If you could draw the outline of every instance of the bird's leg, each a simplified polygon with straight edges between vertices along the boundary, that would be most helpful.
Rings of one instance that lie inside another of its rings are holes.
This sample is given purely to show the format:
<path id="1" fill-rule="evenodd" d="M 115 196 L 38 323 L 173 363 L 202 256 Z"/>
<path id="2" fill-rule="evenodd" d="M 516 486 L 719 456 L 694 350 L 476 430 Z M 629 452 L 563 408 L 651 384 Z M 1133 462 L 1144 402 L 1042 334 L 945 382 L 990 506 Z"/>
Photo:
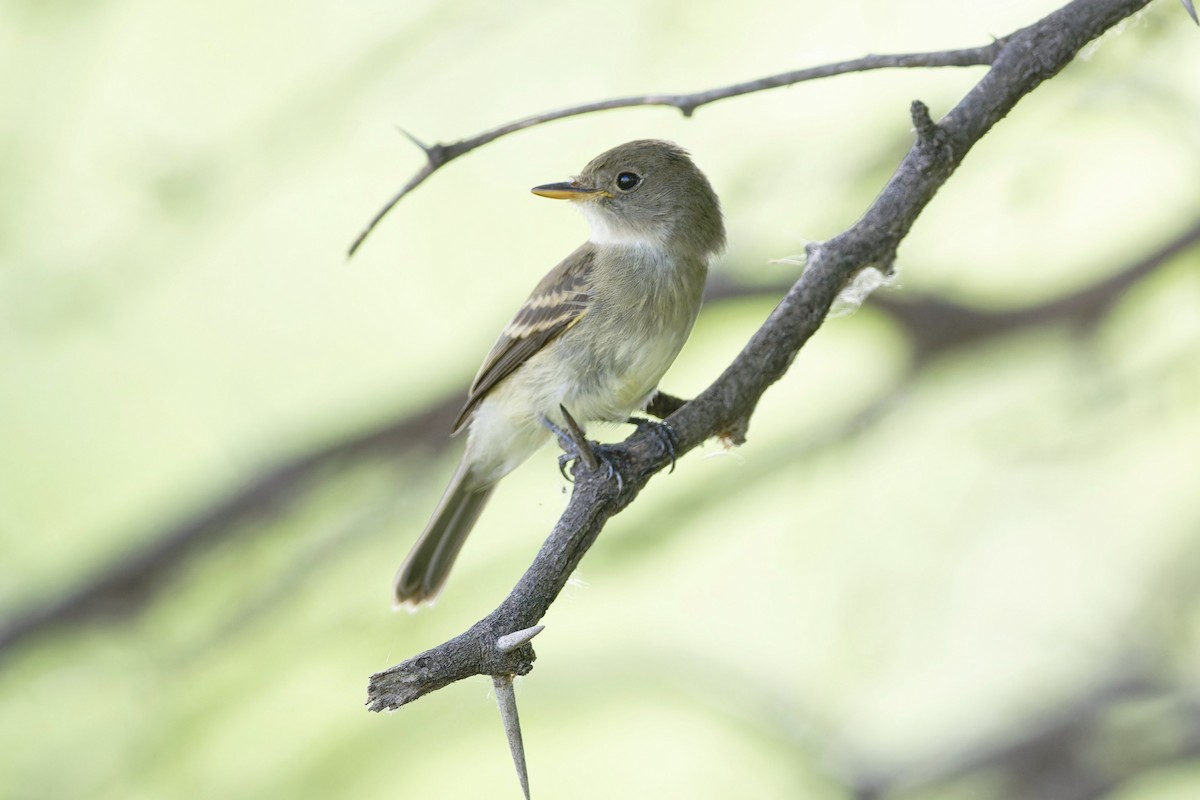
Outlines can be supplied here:
<path id="1" fill-rule="evenodd" d="M 572 460 L 580 459 L 589 470 L 597 470 L 602 462 L 607 467 L 609 479 L 616 477 L 619 492 L 623 487 L 623 479 L 602 445 L 594 444 L 586 439 L 582 429 L 565 407 L 560 404 L 560 409 L 566 424 L 566 431 L 560 428 L 546 418 L 542 419 L 543 424 L 559 437 L 560 444 L 566 452 L 559 457 L 560 472 L 566 477 L 566 467 Z"/>
<path id="2" fill-rule="evenodd" d="M 594 470 L 600 465 L 592 443 L 588 441 L 582 429 L 561 403 L 560 408 L 566 422 L 567 430 L 561 428 L 545 416 L 540 418 L 541 423 L 553 433 L 558 440 L 560 446 L 565 452 L 559 459 L 561 471 L 566 478 L 565 465 L 575 458 L 581 458 L 588 468 Z"/>
<path id="3" fill-rule="evenodd" d="M 565 452 L 559 457 L 558 462 L 560 473 L 567 482 L 572 482 L 572 476 L 566 471 L 566 466 L 579 450 L 570 432 L 562 429 L 543 415 L 540 420 L 543 425 L 552 432 L 558 441 L 559 445 Z M 590 444 L 587 449 L 591 452 Z"/>
<path id="4" fill-rule="evenodd" d="M 582 428 L 564 406 L 560 404 L 560 410 L 563 415 L 567 428 L 567 437 L 573 446 L 575 451 L 573 456 L 582 460 L 589 470 L 598 469 L 599 461 L 592 443 L 587 440 Z"/>
<path id="5" fill-rule="evenodd" d="M 541 416 L 540 421 L 555 437 L 558 441 L 560 448 L 568 452 L 572 452 L 576 449 L 575 440 L 569 431 L 564 430 L 557 425 L 545 416 Z"/>

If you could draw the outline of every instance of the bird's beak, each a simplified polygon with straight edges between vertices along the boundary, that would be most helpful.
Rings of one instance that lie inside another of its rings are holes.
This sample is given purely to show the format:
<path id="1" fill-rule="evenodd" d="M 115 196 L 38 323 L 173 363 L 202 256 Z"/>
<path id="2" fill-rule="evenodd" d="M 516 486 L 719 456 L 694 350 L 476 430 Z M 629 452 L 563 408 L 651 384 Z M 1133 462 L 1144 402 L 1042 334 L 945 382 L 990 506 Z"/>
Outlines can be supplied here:
<path id="1" fill-rule="evenodd" d="M 586 200 L 600 195 L 607 194 L 604 190 L 592 188 L 581 184 L 577 181 L 541 185 L 531 189 L 533 194 L 553 199 L 580 200 Z"/>

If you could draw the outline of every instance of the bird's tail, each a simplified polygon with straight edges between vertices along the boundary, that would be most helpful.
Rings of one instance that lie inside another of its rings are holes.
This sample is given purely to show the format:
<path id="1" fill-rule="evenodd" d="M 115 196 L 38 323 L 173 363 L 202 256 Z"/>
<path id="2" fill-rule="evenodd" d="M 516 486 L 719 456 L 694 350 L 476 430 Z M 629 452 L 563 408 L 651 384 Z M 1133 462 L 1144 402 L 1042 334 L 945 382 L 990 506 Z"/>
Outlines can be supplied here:
<path id="1" fill-rule="evenodd" d="M 397 572 L 394 588 L 396 606 L 413 608 L 436 599 L 462 546 L 478 519 L 496 484 L 490 483 L 482 487 L 471 485 L 469 466 L 464 458 L 426 528 Z"/>

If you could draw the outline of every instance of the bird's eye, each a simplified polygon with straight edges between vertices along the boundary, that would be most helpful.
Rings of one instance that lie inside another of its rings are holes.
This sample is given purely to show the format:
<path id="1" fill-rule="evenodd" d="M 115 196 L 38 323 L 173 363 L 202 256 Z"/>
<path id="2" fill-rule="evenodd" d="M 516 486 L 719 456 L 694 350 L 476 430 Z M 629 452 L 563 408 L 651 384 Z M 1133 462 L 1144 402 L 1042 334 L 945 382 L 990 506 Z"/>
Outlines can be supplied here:
<path id="1" fill-rule="evenodd" d="M 636 187 L 641 182 L 641 178 L 637 174 L 630 172 L 622 172 L 617 176 L 616 183 L 617 187 L 622 191 L 629 191 Z"/>

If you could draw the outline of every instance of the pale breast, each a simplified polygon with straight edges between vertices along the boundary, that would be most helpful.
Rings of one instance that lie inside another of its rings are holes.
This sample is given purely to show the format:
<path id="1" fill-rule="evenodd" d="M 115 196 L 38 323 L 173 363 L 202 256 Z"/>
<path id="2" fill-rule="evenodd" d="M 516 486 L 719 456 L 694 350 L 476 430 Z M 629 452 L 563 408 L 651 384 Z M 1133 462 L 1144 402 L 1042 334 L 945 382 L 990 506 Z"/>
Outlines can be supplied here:
<path id="1" fill-rule="evenodd" d="M 559 342 L 576 369 L 576 376 L 563 401 L 578 419 L 624 420 L 630 412 L 643 406 L 677 356 L 690 333 L 699 308 L 706 266 L 702 260 L 673 260 L 660 250 L 634 250 L 597 275 L 593 305 L 584 319 Z"/>

